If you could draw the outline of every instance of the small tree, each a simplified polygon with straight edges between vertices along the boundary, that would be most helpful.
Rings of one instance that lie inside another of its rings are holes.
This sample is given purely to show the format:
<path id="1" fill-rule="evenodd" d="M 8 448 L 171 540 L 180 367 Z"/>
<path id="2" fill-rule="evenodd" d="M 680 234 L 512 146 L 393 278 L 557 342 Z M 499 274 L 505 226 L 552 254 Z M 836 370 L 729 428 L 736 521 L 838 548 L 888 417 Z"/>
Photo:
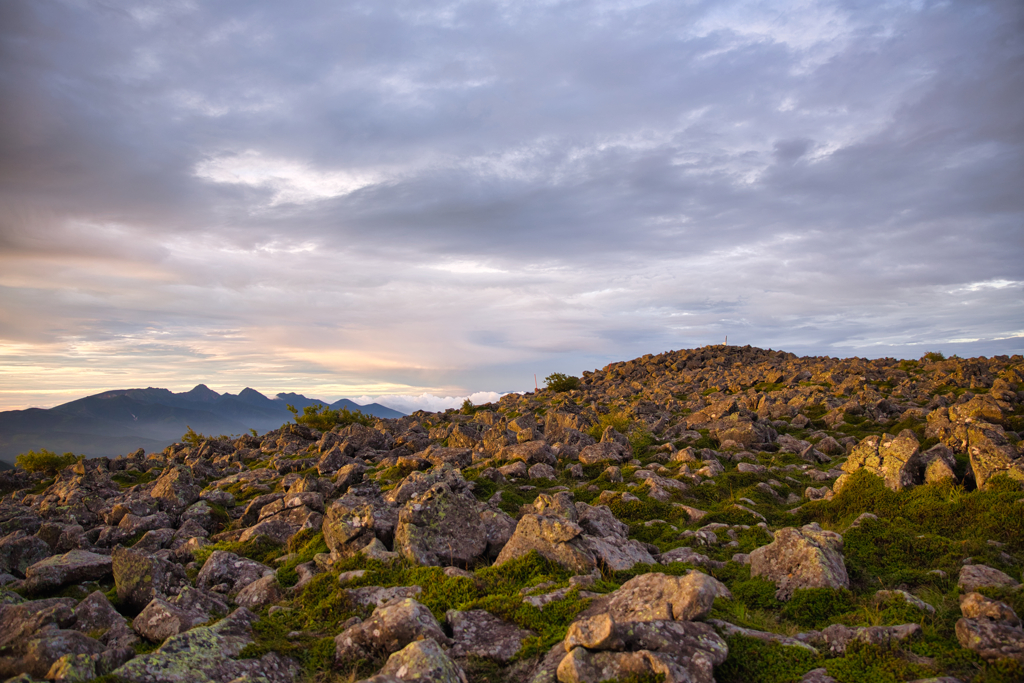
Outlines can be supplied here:
<path id="1" fill-rule="evenodd" d="M 545 379 L 547 388 L 557 392 L 564 392 L 574 390 L 580 388 L 580 379 L 574 376 L 570 376 L 562 373 L 553 373 Z"/>
<path id="2" fill-rule="evenodd" d="M 469 398 L 466 398 L 462 404 L 461 411 L 463 414 L 470 415 L 475 412 L 475 406 Z"/>
<path id="3" fill-rule="evenodd" d="M 326 432 L 337 426 L 348 426 L 352 424 L 361 424 L 365 426 L 373 426 L 373 419 L 369 416 L 365 415 L 359 411 L 352 411 L 346 408 L 338 410 L 333 410 L 322 404 L 307 406 L 303 409 L 303 414 L 299 415 L 298 410 L 291 405 L 287 405 L 287 409 L 293 414 L 296 423 L 315 429 L 322 432 Z"/>
<path id="4" fill-rule="evenodd" d="M 85 457 L 84 455 L 78 456 L 68 452 L 61 456 L 44 448 L 37 452 L 33 450 L 16 456 L 15 465 L 28 472 L 42 472 L 47 474 L 54 475 L 62 469 L 74 464 Z"/>

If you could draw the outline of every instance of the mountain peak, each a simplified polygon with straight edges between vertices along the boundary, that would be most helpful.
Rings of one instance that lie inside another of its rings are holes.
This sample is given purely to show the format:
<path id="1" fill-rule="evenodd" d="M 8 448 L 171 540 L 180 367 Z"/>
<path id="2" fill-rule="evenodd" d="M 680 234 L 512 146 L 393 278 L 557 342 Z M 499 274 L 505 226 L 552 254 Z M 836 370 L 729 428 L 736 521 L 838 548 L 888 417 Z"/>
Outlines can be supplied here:
<path id="1" fill-rule="evenodd" d="M 204 384 L 199 384 L 185 394 L 192 400 L 205 401 L 214 401 L 221 395 L 210 389 Z"/>

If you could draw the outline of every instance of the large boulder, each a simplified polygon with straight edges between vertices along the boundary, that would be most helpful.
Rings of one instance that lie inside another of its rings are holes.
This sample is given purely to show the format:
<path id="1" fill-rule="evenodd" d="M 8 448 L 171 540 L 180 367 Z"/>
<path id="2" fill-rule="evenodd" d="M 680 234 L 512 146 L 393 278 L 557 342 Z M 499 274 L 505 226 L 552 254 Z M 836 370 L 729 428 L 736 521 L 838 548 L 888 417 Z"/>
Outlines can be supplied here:
<path id="1" fill-rule="evenodd" d="M 799 528 L 789 527 L 778 530 L 774 533 L 775 540 L 769 544 L 756 549 L 750 553 L 751 575 L 762 577 L 774 582 L 777 587 L 776 597 L 781 600 L 788 600 L 797 588 L 849 588 L 849 581 L 842 553 L 843 545 L 842 536 L 834 532 L 822 530 L 816 522 Z"/>
<path id="2" fill-rule="evenodd" d="M 446 620 L 452 629 L 454 644 L 450 651 L 451 656 L 456 658 L 481 657 L 504 663 L 509 662 L 519 651 L 524 640 L 535 634 L 482 610 L 471 610 L 465 611 L 449 610 L 446 615 Z"/>
<path id="3" fill-rule="evenodd" d="M 162 509 L 173 514 L 179 514 L 199 499 L 201 488 L 196 484 L 189 468 L 182 466 L 175 466 L 167 469 L 157 480 L 150 494 L 155 499 L 160 503 Z"/>
<path id="4" fill-rule="evenodd" d="M 500 451 L 499 457 L 508 460 L 521 460 L 529 464 L 538 463 L 552 465 L 557 465 L 557 458 L 551 450 L 550 446 L 543 440 L 531 440 L 511 446 L 505 448 Z"/>
<path id="5" fill-rule="evenodd" d="M 586 465 L 608 462 L 620 462 L 626 458 L 628 453 L 624 447 L 613 441 L 608 441 L 586 446 L 580 452 L 578 456 L 579 462 Z"/>
<path id="6" fill-rule="evenodd" d="M 1019 627 L 1005 621 L 1000 621 L 984 617 L 974 619 L 965 617 L 958 620 L 955 627 L 956 636 L 961 646 L 975 652 L 987 661 L 995 661 L 1001 659 L 1011 659 L 1024 663 L 1024 631 Z"/>
<path id="7" fill-rule="evenodd" d="M 1005 573 L 995 568 L 980 564 L 970 564 L 962 567 L 958 577 L 958 586 L 968 592 L 976 591 L 980 588 L 995 587 L 1015 588 L 1021 584 Z"/>
<path id="8" fill-rule="evenodd" d="M 446 645 L 451 644 L 439 623 L 428 608 L 411 597 L 386 603 L 375 609 L 368 620 L 350 627 L 335 638 L 336 648 L 335 660 L 340 663 L 362 659 L 370 659 L 391 654 L 418 640 L 431 639 Z"/>
<path id="9" fill-rule="evenodd" d="M 978 488 L 983 490 L 987 488 L 993 477 L 1003 474 L 1024 484 L 1024 460 L 1009 442 L 1002 427 L 984 422 L 977 422 L 966 425 L 967 449 L 973 474 Z"/>
<path id="10" fill-rule="evenodd" d="M 119 601 L 133 611 L 141 610 L 155 598 L 176 594 L 189 583 L 184 569 L 179 565 L 154 555 L 119 546 L 111 553 L 112 569 Z"/>
<path id="11" fill-rule="evenodd" d="M 451 485 L 443 480 L 408 500 L 400 512 L 395 533 L 395 551 L 420 564 L 434 566 L 472 566 L 490 557 L 496 557 L 512 533 L 515 522 L 505 514 L 491 509 L 476 500 L 457 471 L 449 478 Z M 503 533 L 492 533 L 503 529 Z"/>
<path id="12" fill-rule="evenodd" d="M 903 490 L 923 482 L 924 462 L 919 450 L 919 442 L 911 432 L 906 431 L 897 436 L 887 435 L 866 437 L 854 449 L 842 467 L 845 473 L 836 480 L 833 487 L 836 492 L 840 491 L 856 471 L 863 469 L 882 478 L 888 488 L 897 491 Z"/>
<path id="13" fill-rule="evenodd" d="M 557 679 L 563 683 L 595 683 L 646 674 L 664 674 L 665 680 L 689 683 L 714 683 L 713 668 L 725 661 L 728 654 L 727 644 L 709 624 L 673 621 L 618 622 L 605 614 L 582 623 L 578 622 L 571 626 L 564 642 L 567 653 L 557 668 Z"/>
<path id="14" fill-rule="evenodd" d="M 242 649 L 252 641 L 252 625 L 256 620 L 256 616 L 244 608 L 240 608 L 212 626 L 201 626 L 170 637 L 154 652 L 137 656 L 112 672 L 113 679 L 127 683 L 226 683 L 230 681 L 258 681 L 262 683 L 292 683 L 299 673 L 295 663 L 272 652 L 260 658 L 235 660 Z"/>
<path id="15" fill-rule="evenodd" d="M 23 578 L 28 567 L 49 557 L 52 553 L 50 545 L 40 538 L 36 536 L 27 535 L 24 530 L 17 530 L 0 539 L 0 573 L 7 572 Z"/>
<path id="16" fill-rule="evenodd" d="M 319 492 L 306 491 L 295 493 L 290 493 L 263 506 L 260 511 L 257 523 L 243 532 L 239 537 L 239 541 L 246 541 L 259 536 L 266 536 L 276 543 L 283 545 L 296 534 L 304 530 L 318 531 L 322 528 L 324 505 L 322 496 Z"/>
<path id="17" fill-rule="evenodd" d="M 412 642 L 390 656 L 379 675 L 369 680 L 374 681 L 393 679 L 401 681 L 428 681 L 432 683 L 469 683 L 466 675 L 460 666 L 449 658 L 433 639 L 427 639 Z"/>
<path id="18" fill-rule="evenodd" d="M 248 559 L 226 551 L 214 551 L 205 562 L 196 579 L 196 587 L 206 590 L 224 586 L 226 594 L 235 594 L 253 582 L 265 576 L 275 574 L 274 570 L 254 560 Z"/>
<path id="19" fill-rule="evenodd" d="M 685 576 L 672 576 L 657 572 L 642 574 L 631 579 L 610 595 L 603 610 L 616 622 L 679 621 L 702 620 L 710 611 L 716 596 L 731 597 L 727 588 L 721 582 L 699 571 L 693 571 Z"/>
<path id="20" fill-rule="evenodd" d="M 399 510 L 382 497 L 378 488 L 373 483 L 353 487 L 342 497 L 334 501 L 327 507 L 322 527 L 326 544 L 336 557 L 347 556 L 364 548 L 372 541 L 377 539 L 387 547 L 392 546 Z"/>
<path id="21" fill-rule="evenodd" d="M 73 550 L 64 554 L 52 556 L 34 564 L 26 569 L 25 590 L 32 593 L 55 590 L 63 586 L 86 581 L 103 579 L 112 573 L 111 557 L 83 550 Z"/>

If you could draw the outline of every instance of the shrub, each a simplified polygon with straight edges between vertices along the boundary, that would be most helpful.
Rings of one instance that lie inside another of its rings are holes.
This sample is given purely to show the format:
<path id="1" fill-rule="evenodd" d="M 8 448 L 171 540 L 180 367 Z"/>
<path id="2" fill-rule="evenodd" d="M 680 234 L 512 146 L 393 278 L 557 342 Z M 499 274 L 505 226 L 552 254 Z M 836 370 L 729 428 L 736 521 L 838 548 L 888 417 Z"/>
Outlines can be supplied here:
<path id="1" fill-rule="evenodd" d="M 68 452 L 61 456 L 44 448 L 37 452 L 33 450 L 16 456 L 15 465 L 28 472 L 41 472 L 53 475 L 62 469 L 74 464 L 85 457 L 84 455 L 78 456 Z"/>
<path id="2" fill-rule="evenodd" d="M 926 352 L 923 357 L 926 361 L 936 362 L 945 360 L 944 354 L 940 352 Z"/>
<path id="3" fill-rule="evenodd" d="M 303 410 L 302 416 L 298 414 L 298 410 L 291 405 L 287 405 L 287 409 L 293 414 L 296 423 L 324 432 L 328 431 L 337 426 L 345 427 L 354 424 L 360 424 L 366 426 L 372 426 L 374 422 L 371 417 L 363 414 L 359 411 L 351 411 L 345 407 L 335 411 L 321 404 L 306 406 Z"/>
<path id="4" fill-rule="evenodd" d="M 812 629 L 821 628 L 829 623 L 835 617 L 855 609 L 855 603 L 852 593 L 847 590 L 834 590 L 830 588 L 808 588 L 795 590 L 791 598 L 782 609 L 780 616 L 794 622 L 803 627 Z"/>
<path id="5" fill-rule="evenodd" d="M 553 373 L 545 379 L 546 384 L 546 388 L 556 392 L 564 392 L 574 390 L 580 388 L 580 380 L 578 377 L 566 375 L 562 373 Z"/>

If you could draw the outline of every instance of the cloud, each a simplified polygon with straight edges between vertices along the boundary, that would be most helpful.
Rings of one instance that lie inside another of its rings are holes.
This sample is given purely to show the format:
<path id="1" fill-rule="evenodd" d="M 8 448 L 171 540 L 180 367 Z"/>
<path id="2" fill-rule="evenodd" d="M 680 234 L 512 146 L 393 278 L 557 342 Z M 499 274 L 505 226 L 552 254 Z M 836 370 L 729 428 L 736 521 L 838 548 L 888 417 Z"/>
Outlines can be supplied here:
<path id="1" fill-rule="evenodd" d="M 461 407 L 467 398 L 475 405 L 481 405 L 498 401 L 503 394 L 495 392 L 475 392 L 466 396 L 439 396 L 429 393 L 424 393 L 417 396 L 399 395 L 363 396 L 356 397 L 351 400 L 361 405 L 366 405 L 374 402 L 404 413 L 409 414 L 419 410 L 430 412 L 438 412 Z"/>
<path id="2" fill-rule="evenodd" d="M 286 7 L 266 2 L 170 3 L 154 9 L 126 1 L 103 4 L 8 2 L 0 10 L 0 296 L 0 408 L 43 403 L 126 384 L 189 388 L 199 381 L 235 392 L 241 387 L 338 395 L 463 397 L 478 391 L 531 390 L 533 375 L 581 371 L 648 352 L 729 341 L 817 354 L 911 354 L 968 339 L 978 353 L 1020 352 L 1021 277 L 1024 159 L 1024 9 L 1013 0 L 971 3 L 721 2 L 306 4 Z"/>

